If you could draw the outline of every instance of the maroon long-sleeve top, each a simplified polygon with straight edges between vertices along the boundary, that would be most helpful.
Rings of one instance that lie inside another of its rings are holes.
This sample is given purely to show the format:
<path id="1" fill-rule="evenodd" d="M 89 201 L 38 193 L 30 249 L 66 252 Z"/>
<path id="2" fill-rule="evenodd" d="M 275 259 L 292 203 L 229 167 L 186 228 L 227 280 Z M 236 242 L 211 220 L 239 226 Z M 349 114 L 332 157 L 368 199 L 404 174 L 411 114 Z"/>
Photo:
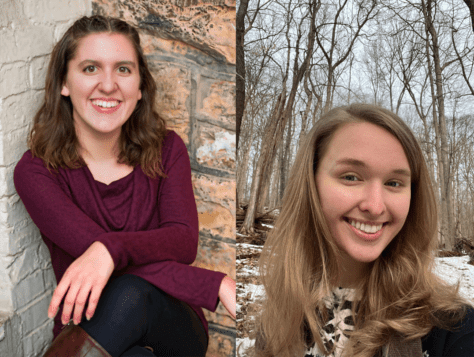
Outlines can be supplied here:
<path id="1" fill-rule="evenodd" d="M 40 158 L 33 158 L 30 151 L 26 152 L 15 168 L 14 181 L 16 189 L 33 221 L 38 227 L 51 255 L 53 268 L 58 282 L 72 262 L 86 251 L 93 242 L 98 241 L 104 244 L 113 258 L 115 269 L 113 275 L 133 274 L 143 278 L 167 293 L 189 304 L 198 314 L 207 332 L 207 325 L 201 307 L 213 311 L 217 308 L 220 283 L 226 274 L 190 266 L 196 257 L 198 241 L 198 217 L 192 188 L 190 163 L 185 144 L 177 134 L 170 130 L 164 141 L 162 153 L 162 164 L 166 178 L 158 177 L 154 179 L 146 176 L 139 165 L 128 175 L 107 185 L 95 180 L 87 166 L 77 169 L 59 169 L 58 173 L 50 172 Z M 60 333 L 62 325 L 61 320 L 62 306 L 55 318 L 54 337 Z"/>

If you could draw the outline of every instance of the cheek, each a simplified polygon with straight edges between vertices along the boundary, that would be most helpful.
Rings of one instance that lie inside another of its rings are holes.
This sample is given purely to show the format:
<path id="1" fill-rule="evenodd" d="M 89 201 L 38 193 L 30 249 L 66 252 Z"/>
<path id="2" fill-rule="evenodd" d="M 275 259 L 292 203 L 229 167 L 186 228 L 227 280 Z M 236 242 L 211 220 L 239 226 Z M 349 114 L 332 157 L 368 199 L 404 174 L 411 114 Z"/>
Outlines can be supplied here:
<path id="1" fill-rule="evenodd" d="M 393 213 L 395 217 L 400 223 L 404 223 L 407 217 L 410 207 L 411 197 L 410 193 L 407 193 L 407 194 L 396 198 L 392 200 L 392 205 Z"/>
<path id="2" fill-rule="evenodd" d="M 354 199 L 354 190 L 347 186 L 342 185 L 333 179 L 328 178 L 324 180 L 321 180 L 321 184 L 318 185 L 318 188 L 322 202 L 325 201 L 327 205 L 336 206 L 340 206 L 341 203 L 348 202 Z"/>
<path id="3" fill-rule="evenodd" d="M 319 181 L 317 185 L 321 204 L 323 212 L 329 224 L 334 223 L 334 219 L 338 220 L 339 216 L 340 216 L 346 211 L 353 200 L 353 192 L 345 186 L 339 185 L 332 180 L 328 179 L 324 180 L 325 179 Z"/>
<path id="4" fill-rule="evenodd" d="M 77 99 L 82 99 L 86 98 L 91 94 L 94 89 L 96 85 L 96 81 L 92 79 L 83 79 L 81 80 L 73 80 L 69 81 L 70 85 L 69 88 L 71 97 L 72 101 L 74 96 Z"/>
<path id="5" fill-rule="evenodd" d="M 127 77 L 124 82 L 121 83 L 121 88 L 125 95 L 129 96 L 130 97 L 136 97 L 137 99 L 141 99 L 140 82 L 140 78 L 138 77 Z"/>

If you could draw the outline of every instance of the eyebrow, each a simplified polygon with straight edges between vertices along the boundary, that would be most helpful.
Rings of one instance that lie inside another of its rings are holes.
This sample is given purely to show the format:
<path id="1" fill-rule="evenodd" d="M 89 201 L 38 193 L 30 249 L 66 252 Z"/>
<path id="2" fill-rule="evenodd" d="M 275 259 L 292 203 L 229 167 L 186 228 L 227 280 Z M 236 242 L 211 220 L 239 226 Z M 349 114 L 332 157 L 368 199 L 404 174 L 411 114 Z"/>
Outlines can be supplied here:
<path id="1" fill-rule="evenodd" d="M 348 158 L 344 158 L 336 161 L 336 165 L 349 165 L 364 168 L 368 168 L 368 166 L 362 161 L 356 159 Z M 409 170 L 403 169 L 396 169 L 392 171 L 392 173 L 401 175 L 409 177 L 411 177 L 411 174 Z"/>
<path id="2" fill-rule="evenodd" d="M 133 61 L 122 61 L 115 63 L 115 66 L 119 66 L 128 65 L 133 66 L 131 67 L 136 68 L 136 63 Z M 99 63 L 101 62 L 89 59 L 88 59 L 85 60 L 79 63 L 80 68 L 81 67 L 87 63 L 90 63 L 96 65 L 101 64 Z"/>

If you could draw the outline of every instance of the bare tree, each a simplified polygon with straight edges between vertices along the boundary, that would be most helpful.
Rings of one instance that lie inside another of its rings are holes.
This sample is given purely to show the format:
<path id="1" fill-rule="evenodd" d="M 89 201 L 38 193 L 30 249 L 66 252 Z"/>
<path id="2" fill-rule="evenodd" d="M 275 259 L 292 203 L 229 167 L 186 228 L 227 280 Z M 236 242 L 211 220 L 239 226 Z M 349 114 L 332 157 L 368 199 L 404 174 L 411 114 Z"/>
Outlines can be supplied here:
<path id="1" fill-rule="evenodd" d="M 245 219 L 241 228 L 241 233 L 249 233 L 253 231 L 253 227 L 256 211 L 256 205 L 262 185 L 262 177 L 268 164 L 272 159 L 276 152 L 275 148 L 281 139 L 285 127 L 292 111 L 298 87 L 305 73 L 308 68 L 313 51 L 316 31 L 315 18 L 321 3 L 317 0 L 312 0 L 304 7 L 298 8 L 304 13 L 297 25 L 296 34 L 296 39 L 294 49 L 291 88 L 287 95 L 286 84 L 291 56 L 287 56 L 288 64 L 286 73 L 283 79 L 283 86 L 282 91 L 279 96 L 268 124 L 262 145 L 262 148 L 254 174 L 250 194 L 250 199 Z M 292 14 L 288 10 L 286 26 L 287 25 L 286 37 L 289 44 L 291 43 L 290 32 L 293 28 Z M 309 19 L 309 30 L 306 35 L 304 28 L 306 24 Z M 300 42 L 307 37 L 306 47 L 302 49 L 303 44 Z M 303 53 L 303 60 L 300 62 L 301 53 Z M 291 0 L 289 4 L 291 7 Z"/>
<path id="2" fill-rule="evenodd" d="M 327 5 L 328 10 L 324 12 L 324 16 L 317 32 L 316 39 L 318 46 L 326 60 L 327 72 L 327 82 L 325 104 L 323 110 L 323 114 L 327 112 L 332 108 L 335 85 L 334 80 L 336 69 L 347 60 L 353 49 L 357 39 L 361 35 L 364 25 L 376 16 L 377 1 L 358 1 L 350 4 L 356 6 L 356 13 L 348 15 L 350 11 L 344 11 L 348 5 L 349 0 L 339 0 Z M 333 15 L 328 8 L 336 7 L 336 11 Z"/>
<path id="3" fill-rule="evenodd" d="M 472 96 L 474 96 L 474 86 L 472 83 L 472 79 L 474 71 L 474 59 L 473 61 L 474 53 L 474 46 L 469 46 L 469 43 L 462 41 L 464 44 L 463 49 L 458 49 L 457 41 L 455 37 L 459 37 L 460 33 L 462 37 L 463 32 L 460 31 L 460 26 L 456 26 L 454 19 L 452 16 L 451 21 L 451 37 L 453 48 L 461 70 L 462 76 Z M 473 30 L 474 28 L 474 10 L 471 8 L 471 16 L 473 16 Z M 471 6 L 474 6 L 474 0 L 465 0 L 466 2 L 471 1 Z"/>
<path id="4" fill-rule="evenodd" d="M 249 0 L 240 0 L 238 10 L 236 14 L 236 148 L 238 151 L 241 125 L 245 104 L 245 72 L 246 74 L 245 66 L 244 43 L 245 33 L 251 29 L 255 21 L 262 6 L 260 0 L 258 0 L 255 9 L 252 10 L 250 15 L 248 10 Z M 248 25 L 245 29 L 245 19 L 248 18 Z"/>
<path id="5" fill-rule="evenodd" d="M 454 244 L 453 240 L 451 239 L 454 226 L 452 209 L 451 180 L 449 161 L 449 153 L 446 122 L 445 112 L 443 80 L 440 53 L 440 48 L 438 40 L 438 34 L 434 25 L 433 11 L 436 4 L 431 0 L 421 0 L 422 9 L 425 22 L 424 22 L 427 35 L 426 40 L 428 60 L 433 57 L 434 72 L 435 78 L 433 76 L 431 62 L 429 60 L 428 69 L 430 79 L 433 102 L 432 107 L 436 133 L 440 143 L 438 159 L 439 180 L 441 191 L 441 231 L 443 242 L 447 248 L 452 248 Z"/>
<path id="6" fill-rule="evenodd" d="M 262 7 L 245 38 L 246 78 L 245 86 L 246 96 L 238 154 L 239 166 L 238 184 L 239 198 L 248 199 L 248 213 L 241 232 L 250 232 L 255 217 L 264 204 L 274 207 L 280 200 L 295 151 L 311 125 L 334 105 L 360 101 L 377 103 L 399 114 L 413 130 L 423 149 L 436 190 L 440 208 L 440 242 L 451 248 L 455 239 L 462 237 L 474 237 L 474 181 L 472 174 L 474 167 L 474 140 L 467 134 L 473 132 L 472 126 L 467 125 L 473 118 L 465 115 L 474 111 L 472 79 L 474 74 L 474 34 L 462 3 L 452 0 L 441 3 L 433 0 L 410 0 L 401 2 L 397 0 L 326 0 L 323 4 L 315 0 L 308 3 L 291 0 L 273 0 Z M 250 0 L 246 22 L 250 23 L 252 11 L 262 0 Z M 310 49 L 312 33 L 314 40 Z"/>

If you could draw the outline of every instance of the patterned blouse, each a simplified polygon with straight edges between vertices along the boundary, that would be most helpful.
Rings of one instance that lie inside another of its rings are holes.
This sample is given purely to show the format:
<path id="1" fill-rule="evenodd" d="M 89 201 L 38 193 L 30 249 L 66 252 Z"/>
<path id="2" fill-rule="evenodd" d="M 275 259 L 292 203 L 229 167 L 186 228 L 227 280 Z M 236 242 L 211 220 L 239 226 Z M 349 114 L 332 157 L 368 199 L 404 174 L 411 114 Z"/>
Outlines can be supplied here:
<path id="1" fill-rule="evenodd" d="M 328 310 L 328 320 L 322 330 L 321 335 L 324 345 L 327 350 L 331 350 L 335 347 L 332 353 L 327 356 L 320 350 L 315 342 L 305 350 L 305 357 L 341 357 L 345 345 L 350 338 L 345 332 L 354 330 L 354 320 L 352 314 L 352 309 L 355 293 L 355 289 L 338 288 L 333 291 L 331 296 L 327 297 L 324 302 Z M 467 313 L 463 320 L 453 327 L 452 331 L 442 329 L 435 327 L 422 339 L 422 353 L 423 357 L 449 356 L 464 357 L 474 357 L 474 308 L 470 305 L 467 309 Z M 382 354 L 384 356 L 386 352 L 384 347 Z"/>
<path id="2" fill-rule="evenodd" d="M 333 291 L 332 295 L 326 298 L 324 302 L 328 310 L 328 321 L 324 326 L 321 335 L 324 344 L 327 349 L 330 350 L 335 346 L 334 351 L 328 356 L 333 357 L 340 357 L 345 345 L 348 340 L 349 336 L 343 332 L 354 330 L 354 322 L 352 314 L 352 307 L 354 299 L 355 290 L 346 288 L 338 288 Z M 315 342 L 305 351 L 305 357 L 325 357 L 324 353 L 322 353 Z"/>

